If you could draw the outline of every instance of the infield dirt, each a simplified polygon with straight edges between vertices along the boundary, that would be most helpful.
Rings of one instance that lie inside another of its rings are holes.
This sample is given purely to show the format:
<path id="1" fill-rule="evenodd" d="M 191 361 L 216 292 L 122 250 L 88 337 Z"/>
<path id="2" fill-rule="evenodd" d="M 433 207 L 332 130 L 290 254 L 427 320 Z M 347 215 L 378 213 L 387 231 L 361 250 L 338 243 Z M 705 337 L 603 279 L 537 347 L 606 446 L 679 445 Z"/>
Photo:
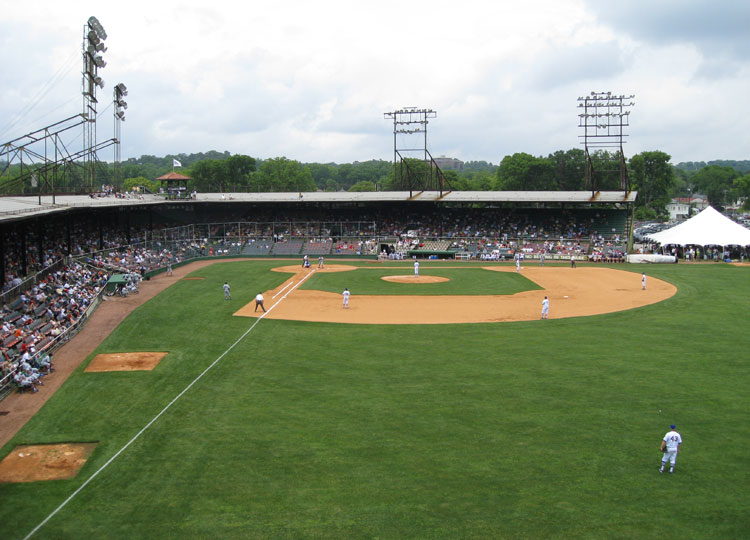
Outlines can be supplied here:
<path id="1" fill-rule="evenodd" d="M 527 267 L 520 273 L 543 289 L 508 295 L 449 295 L 445 296 L 393 295 L 358 295 L 352 290 L 349 309 L 343 309 L 341 294 L 323 291 L 297 288 L 285 294 L 312 272 L 340 272 L 349 271 L 368 272 L 367 268 L 344 265 L 332 265 L 322 269 L 301 269 L 297 266 L 278 267 L 273 270 L 295 274 L 278 287 L 265 293 L 267 311 L 266 318 L 319 322 L 365 324 L 437 324 L 478 323 L 535 320 L 540 318 L 542 300 L 546 294 L 550 300 L 550 319 L 587 316 L 626 310 L 662 301 L 674 295 L 678 291 L 673 285 L 655 278 L 649 278 L 647 290 L 642 290 L 640 274 L 603 267 Z M 396 276 L 401 283 L 434 283 L 431 276 L 405 276 Z M 264 314 L 252 310 L 254 302 L 238 310 L 234 315 L 256 317 Z M 515 272 L 515 268 L 508 266 L 486 266 L 487 271 Z"/>

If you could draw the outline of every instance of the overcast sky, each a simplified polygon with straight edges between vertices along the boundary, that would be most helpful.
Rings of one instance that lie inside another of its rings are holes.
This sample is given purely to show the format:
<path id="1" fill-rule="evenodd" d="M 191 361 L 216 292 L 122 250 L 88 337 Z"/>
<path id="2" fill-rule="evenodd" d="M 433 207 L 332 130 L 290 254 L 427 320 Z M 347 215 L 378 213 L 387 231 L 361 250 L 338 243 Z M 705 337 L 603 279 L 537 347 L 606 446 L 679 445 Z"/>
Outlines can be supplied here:
<path id="1" fill-rule="evenodd" d="M 282 156 L 305 162 L 346 162 L 393 158 L 392 124 L 382 114 L 408 106 L 433 109 L 438 115 L 429 122 L 427 141 L 431 155 L 495 162 L 517 151 L 543 156 L 560 149 L 580 148 L 577 98 L 596 90 L 635 95 L 625 156 L 648 150 L 663 150 L 672 156 L 672 162 L 750 158 L 747 120 L 750 116 L 750 1 L 648 0 L 610 2 L 574 0 L 348 1 L 206 2 L 161 0 L 101 3 L 47 0 L 32 3 L 11 2 L 0 11 L 0 39 L 3 55 L 3 82 L 0 86 L 0 144 L 81 112 L 81 51 L 83 24 L 94 14 L 108 33 L 104 90 L 100 91 L 98 139 L 112 138 L 112 85 L 122 82 L 128 86 L 126 121 L 122 127 L 121 158 L 226 150 L 263 159 Z M 81 144 L 79 135 L 70 134 L 69 145 Z M 411 146 L 412 141 L 400 140 L 399 146 Z"/>

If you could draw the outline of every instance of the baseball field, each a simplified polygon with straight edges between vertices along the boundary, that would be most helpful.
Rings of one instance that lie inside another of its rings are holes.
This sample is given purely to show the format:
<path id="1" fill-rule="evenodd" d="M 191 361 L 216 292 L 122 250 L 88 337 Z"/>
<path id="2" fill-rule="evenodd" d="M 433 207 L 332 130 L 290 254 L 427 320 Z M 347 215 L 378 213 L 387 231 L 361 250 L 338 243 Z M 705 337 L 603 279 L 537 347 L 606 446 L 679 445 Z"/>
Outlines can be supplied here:
<path id="1" fill-rule="evenodd" d="M 719 264 L 558 266 L 529 264 L 519 275 L 511 265 L 423 262 L 417 281 L 409 263 L 349 262 L 346 270 L 302 272 L 273 260 L 219 263 L 199 268 L 135 310 L 88 356 L 49 401 L 0 451 L 8 470 L 61 473 L 50 481 L 18 476 L 0 481 L 0 535 L 4 538 L 447 538 L 743 538 L 750 529 L 749 386 L 750 267 Z M 674 475 L 658 473 L 660 440 L 673 422 L 684 439 Z M 551 298 L 550 320 L 538 320 L 544 294 Z M 253 311 L 257 293 L 264 293 L 267 315 Z M 352 291 L 350 309 L 340 307 L 344 286 Z M 223 282 L 231 284 L 232 300 L 224 300 Z M 641 271 L 648 272 L 648 290 L 641 291 Z"/>

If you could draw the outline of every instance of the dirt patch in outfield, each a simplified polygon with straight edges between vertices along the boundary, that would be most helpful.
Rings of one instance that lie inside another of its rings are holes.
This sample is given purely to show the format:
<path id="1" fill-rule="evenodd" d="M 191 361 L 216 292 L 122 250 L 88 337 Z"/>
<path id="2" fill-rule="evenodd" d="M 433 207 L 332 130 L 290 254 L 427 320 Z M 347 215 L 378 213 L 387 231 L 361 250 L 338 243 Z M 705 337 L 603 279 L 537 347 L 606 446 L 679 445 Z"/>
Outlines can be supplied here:
<path id="1" fill-rule="evenodd" d="M 128 353 L 116 353 L 100 354 L 95 357 L 86 368 L 84 372 L 136 371 L 145 370 L 153 370 L 167 353 L 165 352 L 130 352 Z"/>
<path id="2" fill-rule="evenodd" d="M 640 274 L 616 269 L 597 267 L 585 267 L 573 268 L 548 266 L 544 267 L 523 267 L 522 275 L 539 285 L 543 290 L 526 291 L 512 295 L 436 296 L 420 296 L 358 295 L 352 290 L 349 309 L 342 309 L 342 298 L 340 294 L 316 290 L 301 290 L 295 285 L 316 269 L 301 271 L 299 267 L 281 267 L 277 271 L 296 272 L 294 276 L 275 289 L 264 293 L 268 318 L 320 322 L 366 324 L 429 324 L 476 323 L 535 320 L 540 318 L 542 300 L 546 294 L 550 300 L 550 319 L 589 316 L 631 309 L 659 302 L 671 297 L 677 292 L 676 287 L 664 281 L 649 276 L 646 290 L 642 290 Z M 239 310 L 235 315 L 257 317 L 263 314 L 252 312 L 252 303 Z M 514 272 L 516 268 L 508 266 L 483 267 L 489 271 Z M 415 278 L 406 276 L 411 283 Z"/>
<path id="3" fill-rule="evenodd" d="M 385 276 L 381 277 L 382 280 L 391 282 L 415 284 L 425 284 L 445 282 L 450 281 L 448 278 L 437 276 L 425 276 L 403 275 L 398 275 L 396 276 Z"/>
<path id="4" fill-rule="evenodd" d="M 15 483 L 67 479 L 75 477 L 97 445 L 97 443 L 65 443 L 60 444 L 26 445 L 16 446 L 9 455 L 0 462 L 0 482 Z"/>

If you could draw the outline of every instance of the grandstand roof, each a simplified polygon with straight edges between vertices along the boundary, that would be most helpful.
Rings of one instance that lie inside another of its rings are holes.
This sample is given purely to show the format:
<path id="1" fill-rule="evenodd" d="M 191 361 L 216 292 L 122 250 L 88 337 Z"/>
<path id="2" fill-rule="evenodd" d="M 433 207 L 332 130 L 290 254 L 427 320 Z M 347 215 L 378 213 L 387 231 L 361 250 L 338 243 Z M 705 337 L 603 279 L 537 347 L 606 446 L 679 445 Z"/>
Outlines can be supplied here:
<path id="1" fill-rule="evenodd" d="M 74 208 L 97 208 L 184 203 L 218 202 L 230 204 L 239 202 L 256 203 L 330 203 L 425 202 L 514 203 L 568 203 L 575 204 L 598 203 L 634 203 L 638 192 L 609 191 L 596 193 L 593 197 L 590 191 L 457 191 L 440 193 L 435 191 L 410 193 L 405 191 L 353 192 L 320 192 L 241 193 L 198 193 L 196 200 L 166 200 L 162 195 L 145 195 L 141 198 L 95 197 L 85 195 L 64 195 L 50 196 L 0 197 L 0 222 L 22 219 L 32 216 L 64 211 Z"/>

